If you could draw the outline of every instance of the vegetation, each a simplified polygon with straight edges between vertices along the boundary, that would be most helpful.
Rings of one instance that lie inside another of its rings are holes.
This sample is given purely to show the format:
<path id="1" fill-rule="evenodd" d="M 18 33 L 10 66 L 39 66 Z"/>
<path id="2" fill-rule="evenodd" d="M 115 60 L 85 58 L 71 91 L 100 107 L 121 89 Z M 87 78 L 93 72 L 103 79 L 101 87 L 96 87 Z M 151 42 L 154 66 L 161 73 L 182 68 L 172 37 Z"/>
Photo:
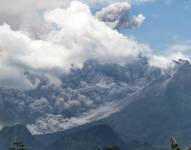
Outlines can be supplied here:
<path id="1" fill-rule="evenodd" d="M 24 147 L 26 146 L 21 142 L 14 142 L 12 147 L 8 148 L 8 150 L 28 150 Z M 173 136 L 171 139 L 171 150 L 180 150 L 180 148 L 176 141 L 176 140 Z M 98 148 L 98 150 L 121 150 L 121 148 L 117 146 L 114 146 L 110 147 L 106 147 L 102 149 Z M 187 147 L 185 150 L 191 150 L 191 149 Z"/>
<path id="2" fill-rule="evenodd" d="M 112 146 L 114 147 L 106 147 L 102 149 L 97 148 L 99 149 L 97 150 L 121 150 L 120 147 L 116 146 Z"/>
<path id="3" fill-rule="evenodd" d="M 174 150 L 180 150 L 179 145 L 177 143 L 175 138 L 173 136 L 171 139 L 171 149 Z"/>
<path id="4" fill-rule="evenodd" d="M 17 142 L 13 143 L 13 146 L 7 149 L 10 150 L 28 150 L 24 147 L 26 146 L 21 142 Z"/>
<path id="5" fill-rule="evenodd" d="M 180 150 L 180 148 L 176 141 L 176 140 L 173 136 L 171 139 L 171 150 Z M 186 147 L 185 150 L 191 150 L 191 148 Z"/>
<path id="6" fill-rule="evenodd" d="M 109 147 L 103 149 L 105 150 L 120 150 L 120 147 L 116 146 L 112 146 L 114 147 Z"/>

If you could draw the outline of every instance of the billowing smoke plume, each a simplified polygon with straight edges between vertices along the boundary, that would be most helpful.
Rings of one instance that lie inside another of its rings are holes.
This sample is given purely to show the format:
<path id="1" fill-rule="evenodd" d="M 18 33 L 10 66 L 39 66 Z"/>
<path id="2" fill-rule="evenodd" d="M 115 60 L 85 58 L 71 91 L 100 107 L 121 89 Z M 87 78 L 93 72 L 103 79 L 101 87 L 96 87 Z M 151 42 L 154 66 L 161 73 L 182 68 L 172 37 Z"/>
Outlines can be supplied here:
<path id="1" fill-rule="evenodd" d="M 140 15 L 130 18 L 129 13 L 130 5 L 127 3 L 118 3 L 108 7 L 97 13 L 98 18 L 92 14 L 88 5 L 78 1 L 74 1 L 69 5 L 70 1 L 56 0 L 47 2 L 46 0 L 18 0 L 16 5 L 8 5 L 14 2 L 10 0 L 4 1 L 0 0 L 0 21 L 2 24 L 0 26 L 0 121 L 0 127 L 6 125 L 17 123 L 22 123 L 28 126 L 33 133 L 46 133 L 61 130 L 107 116 L 119 110 L 121 105 L 117 103 L 125 99 L 134 92 L 141 89 L 140 85 L 135 84 L 134 80 L 139 79 L 147 82 L 151 80 L 142 79 L 145 72 L 151 72 L 146 61 L 136 64 L 136 74 L 131 74 L 126 67 L 126 65 L 137 60 L 138 57 L 149 54 L 151 50 L 147 45 L 138 42 L 134 39 L 127 37 L 113 29 L 130 28 L 140 26 L 144 19 L 144 15 Z M 153 66 L 157 66 L 159 60 L 164 60 L 157 57 L 151 57 L 150 61 Z M 96 60 L 96 62 L 84 63 L 88 60 Z M 131 76 L 131 80 L 132 86 L 128 81 Z M 99 63 L 103 65 L 103 67 L 99 67 Z M 130 65 L 130 71 L 132 66 Z"/>
<path id="2" fill-rule="evenodd" d="M 121 3 L 115 3 L 107 7 L 102 9 L 101 11 L 96 13 L 96 17 L 100 20 L 104 22 L 110 27 L 114 29 L 120 30 L 121 29 L 126 29 L 140 27 L 143 22 L 145 19 L 145 17 L 141 14 L 140 14 L 136 16 L 130 17 L 129 13 L 131 6 L 128 2 L 123 2 Z"/>
<path id="3" fill-rule="evenodd" d="M 13 30 L 10 25 L 4 24 L 0 26 L 0 71 L 1 69 L 0 80 L 1 86 L 6 86 L 16 88 L 16 87 L 25 89 L 34 87 L 38 84 L 38 80 L 30 81 L 25 74 L 28 72 L 33 72 L 53 74 L 64 71 L 66 72 L 70 69 L 71 65 L 81 67 L 86 60 L 90 59 L 94 59 L 107 62 L 117 62 L 121 63 L 129 61 L 132 59 L 137 57 L 140 53 L 147 52 L 150 50 L 148 46 L 137 42 L 134 40 L 124 36 L 108 27 L 102 22 L 98 21 L 92 14 L 88 6 L 78 1 L 73 1 L 69 8 L 60 8 L 44 12 L 44 18 L 47 25 L 51 27 L 48 33 L 43 35 L 41 39 L 36 39 L 32 38 L 23 32 Z"/>
<path id="4" fill-rule="evenodd" d="M 64 129 L 90 121 L 95 120 L 108 115 L 116 111 L 120 107 L 114 107 L 116 103 L 112 103 L 114 99 L 106 100 L 108 95 L 112 97 L 113 93 L 117 93 L 119 88 L 127 88 L 114 83 L 112 78 L 99 74 L 96 81 L 91 84 L 84 80 L 86 82 L 81 82 L 76 85 L 72 85 L 73 79 L 70 83 L 63 81 L 73 68 L 83 68 L 84 63 L 88 60 L 93 59 L 101 63 L 115 63 L 124 64 L 135 60 L 141 54 L 150 53 L 150 48 L 146 45 L 138 42 L 121 34 L 117 31 L 110 28 L 103 22 L 97 19 L 92 13 L 88 5 L 78 1 L 74 1 L 68 6 L 69 2 L 57 0 L 48 4 L 43 1 L 29 1 L 22 3 L 24 0 L 19 0 L 17 6 L 10 9 L 10 13 L 7 12 L 8 2 L 1 2 L 0 11 L 0 19 L 2 24 L 0 26 L 0 73 L 0 98 L 0 125 L 2 126 L 17 123 L 27 124 L 33 133 L 51 132 Z"/>

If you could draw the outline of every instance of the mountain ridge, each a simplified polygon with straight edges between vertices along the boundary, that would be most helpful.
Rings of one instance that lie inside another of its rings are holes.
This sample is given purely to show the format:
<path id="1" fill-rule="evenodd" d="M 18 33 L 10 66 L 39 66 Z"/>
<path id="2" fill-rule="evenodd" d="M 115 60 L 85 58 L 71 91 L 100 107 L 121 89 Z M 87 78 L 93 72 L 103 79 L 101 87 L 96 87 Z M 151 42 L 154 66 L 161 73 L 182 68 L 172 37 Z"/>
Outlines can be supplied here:
<path id="1" fill-rule="evenodd" d="M 29 126 L 28 126 L 31 131 L 35 131 L 35 133 L 45 133 L 58 131 L 62 131 L 71 127 L 79 126 L 78 119 L 81 119 L 79 114 L 88 114 L 90 110 L 94 109 L 96 112 L 100 106 L 104 106 L 105 102 L 119 103 L 122 109 L 114 113 L 109 117 L 96 121 L 109 125 L 119 134 L 123 141 L 127 143 L 131 140 L 143 141 L 143 143 L 151 143 L 158 146 L 164 145 L 168 145 L 169 136 L 177 136 L 180 143 L 189 145 L 190 136 L 185 134 L 191 131 L 190 127 L 191 123 L 188 116 L 191 112 L 190 102 L 191 78 L 191 65 L 188 61 L 180 60 L 174 63 L 174 67 L 164 71 L 160 70 L 160 69 L 149 66 L 147 58 L 142 58 L 129 65 L 105 64 L 101 64 L 96 61 L 90 61 L 85 64 L 84 68 L 80 69 L 74 69 L 70 74 L 63 76 L 62 85 L 58 87 L 51 84 L 44 80 L 35 91 L 22 92 L 9 90 L 1 90 L 0 95 L 0 108 L 5 108 L 10 105 L 13 109 L 9 109 L 5 112 L 12 112 L 16 111 L 13 116 L 17 120 L 24 119 L 24 124 L 27 125 L 27 120 L 31 120 L 33 129 Z M 85 122 L 83 117 L 84 123 L 95 121 L 96 119 L 88 118 Z M 25 114 L 26 116 L 18 118 L 20 114 Z M 113 108 L 109 106 L 106 110 L 112 110 Z M 51 114 L 47 118 L 46 114 Z M 38 94 L 34 97 L 36 91 Z M 69 122 L 74 120 L 78 122 Z M 14 113 L 6 113 L 11 114 L 9 117 Z M 36 120 L 40 122 L 34 122 Z"/>
<path id="2" fill-rule="evenodd" d="M 173 136 L 177 137 L 177 138 L 182 145 L 189 145 L 190 143 L 189 139 L 191 138 L 189 134 L 188 134 L 191 130 L 191 122 L 189 119 L 189 115 L 191 112 L 191 96 L 190 92 L 191 88 L 191 76 L 188 74 L 191 73 L 191 65 L 189 62 L 181 60 L 177 65 L 178 65 L 175 69 L 173 75 L 166 79 L 161 78 L 160 80 L 154 82 L 149 86 L 145 88 L 141 95 L 137 96 L 138 100 L 133 102 L 120 112 L 114 114 L 107 119 L 109 125 L 110 123 L 115 130 L 122 135 L 123 139 L 127 136 L 140 141 L 150 142 L 157 146 L 163 146 L 167 145 L 169 141 L 169 137 Z"/>
<path id="3" fill-rule="evenodd" d="M 112 128 L 105 124 L 101 124 L 100 122 L 96 124 L 90 124 L 84 125 L 80 127 L 76 127 L 74 130 L 70 129 L 70 131 L 65 131 L 59 132 L 56 134 L 60 133 L 61 134 L 56 140 L 53 133 L 42 136 L 38 135 L 34 136 L 30 134 L 30 133 L 25 126 L 21 125 L 17 125 L 6 127 L 3 128 L 0 132 L 0 143 L 1 147 L 3 145 L 2 149 L 8 149 L 9 146 L 15 142 L 23 142 L 29 150 L 35 149 L 36 150 L 46 150 L 44 149 L 53 150 L 57 150 L 68 149 L 72 150 L 81 149 L 79 150 L 85 149 L 90 150 L 90 149 L 94 150 L 98 148 L 101 148 L 115 146 L 119 146 L 122 150 L 127 149 L 136 150 L 134 149 L 145 150 L 160 150 L 147 143 L 142 143 L 137 141 L 133 141 L 126 143 L 122 140 L 121 139 L 120 137 Z M 47 141 L 46 142 L 47 136 L 48 136 L 52 141 L 53 142 Z M 44 138 L 44 143 L 43 141 Z"/>

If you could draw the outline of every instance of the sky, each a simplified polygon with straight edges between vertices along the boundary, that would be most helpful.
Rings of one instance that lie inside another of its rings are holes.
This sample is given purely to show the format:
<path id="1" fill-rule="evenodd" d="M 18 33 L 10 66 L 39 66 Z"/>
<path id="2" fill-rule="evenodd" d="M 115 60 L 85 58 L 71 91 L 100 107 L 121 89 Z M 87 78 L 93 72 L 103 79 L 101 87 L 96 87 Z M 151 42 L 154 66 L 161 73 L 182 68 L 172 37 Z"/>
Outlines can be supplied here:
<path id="1" fill-rule="evenodd" d="M 190 30 L 191 22 L 189 18 L 190 18 L 191 14 L 191 1 L 189 0 L 155 0 L 146 2 L 138 3 L 132 3 L 131 15 L 132 14 L 137 14 L 141 12 L 146 18 L 143 25 L 139 28 L 136 28 L 132 30 L 127 29 L 125 30 L 119 31 L 125 35 L 134 37 L 138 40 L 142 42 L 147 43 L 151 46 L 156 53 L 161 53 L 168 49 L 171 45 L 184 43 L 190 41 Z M 98 10 L 103 6 L 96 5 L 93 8 L 93 12 Z"/>
<path id="2" fill-rule="evenodd" d="M 120 30 L 121 33 L 127 36 L 131 36 L 135 38 L 139 41 L 148 44 L 152 48 L 153 52 L 157 54 L 161 54 L 168 53 L 168 50 L 175 45 L 189 45 L 189 50 L 187 50 L 183 53 L 190 56 L 190 29 L 191 23 L 190 19 L 191 13 L 191 0 L 137 0 L 133 0 L 128 2 L 132 5 L 130 14 L 132 15 L 140 13 L 144 15 L 146 19 L 141 27 L 129 30 L 129 29 Z M 95 13 L 103 7 L 108 4 L 108 3 L 100 3 L 99 1 L 90 6 L 93 14 Z M 116 1 L 108 0 L 109 1 L 109 4 L 120 1 Z"/>
<path id="3" fill-rule="evenodd" d="M 167 48 L 174 44 L 188 42 L 186 41 L 190 41 L 190 30 L 191 22 L 189 18 L 190 18 L 191 14 L 191 1 L 189 0 L 176 0 L 167 2 L 162 0 L 158 0 L 158 1 L 141 5 L 135 5 L 132 9 L 132 13 L 140 12 L 144 14 L 147 18 L 144 23 L 140 28 L 133 30 L 128 30 L 124 31 L 125 34 L 134 36 L 135 37 L 140 41 L 147 43 L 149 43 L 154 50 L 158 53 L 164 52 Z"/>

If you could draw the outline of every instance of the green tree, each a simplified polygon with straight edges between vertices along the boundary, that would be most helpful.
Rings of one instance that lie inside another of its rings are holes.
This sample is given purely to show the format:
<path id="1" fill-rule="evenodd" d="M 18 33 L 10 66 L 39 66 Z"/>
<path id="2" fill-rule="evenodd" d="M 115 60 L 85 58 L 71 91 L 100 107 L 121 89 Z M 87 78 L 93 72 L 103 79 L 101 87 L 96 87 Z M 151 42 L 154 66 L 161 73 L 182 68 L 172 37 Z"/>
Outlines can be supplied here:
<path id="1" fill-rule="evenodd" d="M 171 139 L 171 149 L 174 150 L 180 150 L 179 145 L 177 143 L 175 138 L 173 136 Z"/>

